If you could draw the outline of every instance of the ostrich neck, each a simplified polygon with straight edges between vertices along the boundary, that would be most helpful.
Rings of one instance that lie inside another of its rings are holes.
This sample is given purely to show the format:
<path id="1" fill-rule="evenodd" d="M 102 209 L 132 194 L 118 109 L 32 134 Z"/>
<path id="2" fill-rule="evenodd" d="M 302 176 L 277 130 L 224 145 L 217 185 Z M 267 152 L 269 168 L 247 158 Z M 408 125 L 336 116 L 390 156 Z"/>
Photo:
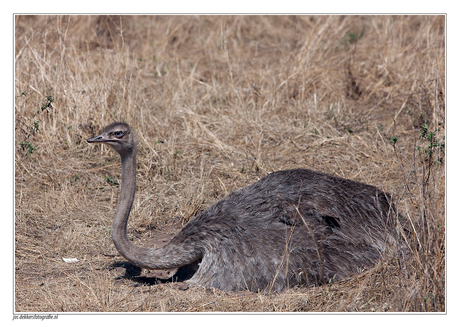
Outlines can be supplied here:
<path id="1" fill-rule="evenodd" d="M 121 182 L 122 182 L 119 202 L 112 228 L 112 238 L 115 245 L 120 254 L 133 264 L 140 267 L 152 269 L 166 269 L 179 267 L 193 262 L 197 260 L 201 257 L 201 253 L 196 248 L 192 248 L 181 244 L 177 245 L 169 243 L 165 247 L 158 249 L 140 247 L 135 245 L 128 239 L 127 232 L 127 224 L 129 216 L 134 199 L 136 188 L 136 158 L 135 151 L 121 155 Z"/>
<path id="2" fill-rule="evenodd" d="M 120 196 L 117 211 L 113 222 L 112 231 L 112 238 L 118 251 L 124 256 L 129 259 L 128 256 L 132 251 L 138 251 L 128 239 L 126 229 L 127 231 L 127 224 L 129 216 L 134 199 L 136 187 L 136 158 L 135 153 L 131 153 L 128 155 L 121 156 L 121 179 L 122 179 Z"/>

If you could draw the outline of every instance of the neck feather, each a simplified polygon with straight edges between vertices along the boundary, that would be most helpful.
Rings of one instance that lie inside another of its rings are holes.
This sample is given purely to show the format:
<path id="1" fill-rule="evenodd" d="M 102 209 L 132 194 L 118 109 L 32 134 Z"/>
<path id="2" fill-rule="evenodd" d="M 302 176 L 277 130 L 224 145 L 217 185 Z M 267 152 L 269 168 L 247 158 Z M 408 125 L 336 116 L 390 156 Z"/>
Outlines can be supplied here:
<path id="1" fill-rule="evenodd" d="M 121 178 L 122 182 L 119 202 L 117 211 L 113 222 L 112 231 L 112 238 L 115 245 L 120 254 L 133 264 L 140 267 L 151 269 L 166 269 L 180 267 L 186 264 L 192 263 L 201 257 L 201 251 L 193 247 L 181 244 L 176 244 L 168 243 L 165 247 L 158 249 L 138 247 L 129 241 L 127 234 L 127 224 L 130 212 L 134 199 L 136 187 L 136 156 L 135 151 L 124 153 L 121 158 L 122 175 Z"/>

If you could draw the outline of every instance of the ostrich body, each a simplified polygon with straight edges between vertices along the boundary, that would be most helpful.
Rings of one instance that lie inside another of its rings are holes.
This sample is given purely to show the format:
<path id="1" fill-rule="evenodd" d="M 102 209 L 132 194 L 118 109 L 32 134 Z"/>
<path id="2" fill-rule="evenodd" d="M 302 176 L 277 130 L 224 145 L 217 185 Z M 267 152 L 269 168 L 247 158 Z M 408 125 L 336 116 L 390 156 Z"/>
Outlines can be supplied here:
<path id="1" fill-rule="evenodd" d="M 113 222 L 112 239 L 119 253 L 136 266 L 151 269 L 166 269 L 179 268 L 177 275 L 191 285 L 212 287 L 227 291 L 248 289 L 254 291 L 279 291 L 299 284 L 318 285 L 350 276 L 374 265 L 391 244 L 395 242 L 395 222 L 388 195 L 372 186 L 305 169 L 284 170 L 271 173 L 253 184 L 233 192 L 197 215 L 164 247 L 156 249 L 136 246 L 127 239 L 127 224 L 136 189 L 136 142 L 134 133 L 126 123 L 114 123 L 105 128 L 101 135 L 88 139 L 88 143 L 106 143 L 121 155 L 121 178 L 122 182 L 118 208 Z"/>

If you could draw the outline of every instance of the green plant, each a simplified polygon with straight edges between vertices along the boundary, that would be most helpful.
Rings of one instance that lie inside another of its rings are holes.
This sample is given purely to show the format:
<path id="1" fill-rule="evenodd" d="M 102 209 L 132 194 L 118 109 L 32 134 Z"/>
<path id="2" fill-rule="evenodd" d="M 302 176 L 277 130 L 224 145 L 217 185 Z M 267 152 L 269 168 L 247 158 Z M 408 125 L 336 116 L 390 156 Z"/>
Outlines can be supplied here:
<path id="1" fill-rule="evenodd" d="M 54 101 L 53 97 L 51 95 L 47 95 L 46 98 L 46 102 L 42 104 L 41 109 L 41 111 L 45 110 L 47 111 L 47 114 L 51 108 L 52 109 L 53 109 L 53 105 L 52 104 Z M 38 114 L 40 111 L 37 111 Z"/>
<path id="2" fill-rule="evenodd" d="M 358 35 L 355 32 L 351 31 L 349 32 L 348 33 L 348 41 L 351 45 L 352 44 L 358 39 Z"/>
<path id="3" fill-rule="evenodd" d="M 355 43 L 357 41 L 363 37 L 365 29 L 364 30 L 364 26 L 359 33 L 357 33 L 353 31 L 349 31 L 348 34 L 348 42 L 351 44 Z"/>
<path id="4" fill-rule="evenodd" d="M 31 154 L 36 150 L 35 146 L 33 146 L 31 142 L 27 142 L 21 141 L 20 144 L 22 148 L 23 151 L 27 151 L 26 154 L 27 155 Z"/>
<path id="5" fill-rule="evenodd" d="M 364 34 L 364 27 L 361 31 L 361 32 L 358 33 L 354 31 L 348 31 L 345 37 L 343 37 L 340 43 L 344 48 L 346 51 L 350 50 L 350 46 L 353 44 L 355 44 L 358 40 L 362 38 Z M 339 45 L 334 48 L 337 50 L 339 50 L 340 46 L 341 45 Z"/>
<path id="6" fill-rule="evenodd" d="M 76 174 L 73 178 L 70 178 L 70 180 L 71 184 L 75 184 L 80 178 L 80 174 Z"/>
<path id="7" fill-rule="evenodd" d="M 116 181 L 112 178 L 108 176 L 104 175 L 105 180 L 106 178 L 107 183 L 113 186 L 117 186 L 117 187 L 119 186 L 119 182 Z"/>
<path id="8" fill-rule="evenodd" d="M 40 133 L 39 124 L 39 122 L 38 121 L 34 121 L 33 124 L 33 128 L 32 126 L 33 131 L 38 132 L 36 133 Z"/>
<path id="9" fill-rule="evenodd" d="M 438 128 L 431 132 L 428 131 L 428 127 L 426 123 L 421 126 L 420 137 L 422 142 L 422 146 L 417 146 L 416 149 L 420 152 L 423 157 L 428 158 L 430 167 L 432 162 L 437 165 L 444 163 L 445 147 L 445 135 L 441 139 L 439 135 L 440 130 Z M 435 153 L 437 158 L 434 159 Z"/>

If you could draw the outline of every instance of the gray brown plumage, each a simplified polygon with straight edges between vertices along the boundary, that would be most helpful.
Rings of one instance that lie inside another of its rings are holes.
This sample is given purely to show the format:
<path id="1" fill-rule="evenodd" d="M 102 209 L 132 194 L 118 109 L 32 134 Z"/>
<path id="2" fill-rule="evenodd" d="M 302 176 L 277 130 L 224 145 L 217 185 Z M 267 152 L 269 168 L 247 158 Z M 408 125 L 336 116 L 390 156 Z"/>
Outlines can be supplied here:
<path id="1" fill-rule="evenodd" d="M 253 184 L 233 192 L 197 215 L 163 248 L 156 249 L 139 247 L 129 242 L 126 231 L 127 223 L 134 197 L 136 185 L 136 142 L 134 133 L 126 123 L 114 123 L 105 128 L 102 134 L 86 141 L 93 143 L 107 143 L 121 155 L 122 181 L 120 200 L 113 224 L 112 237 L 117 249 L 128 261 L 137 266 L 150 269 L 164 269 L 179 268 L 177 275 L 186 279 L 189 285 L 214 287 L 227 291 L 247 289 L 254 291 L 281 291 L 285 288 L 300 284 L 319 285 L 355 274 L 374 265 L 395 241 L 396 233 L 396 224 L 388 195 L 372 186 L 305 169 L 298 169 L 279 171 L 269 174 Z"/>

